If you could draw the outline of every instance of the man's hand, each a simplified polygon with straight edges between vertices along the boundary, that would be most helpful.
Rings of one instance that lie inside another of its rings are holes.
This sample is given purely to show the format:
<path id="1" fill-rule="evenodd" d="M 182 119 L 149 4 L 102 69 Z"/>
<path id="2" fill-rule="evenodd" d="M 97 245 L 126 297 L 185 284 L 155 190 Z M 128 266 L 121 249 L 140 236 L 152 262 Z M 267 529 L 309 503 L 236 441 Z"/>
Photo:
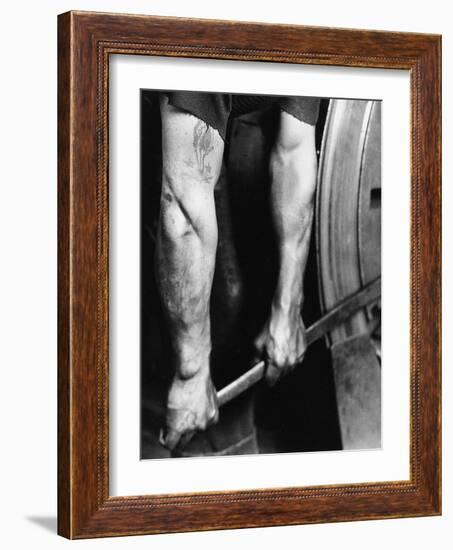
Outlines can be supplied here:
<path id="1" fill-rule="evenodd" d="M 264 359 L 266 362 L 266 371 L 265 378 L 269 385 L 273 386 L 281 376 L 293 370 L 295 366 L 302 361 L 307 347 L 306 340 L 306 332 L 299 308 L 294 308 L 289 312 L 273 309 L 272 313 L 264 328 L 255 341 L 256 359 Z"/>
<path id="2" fill-rule="evenodd" d="M 274 384 L 280 376 L 302 361 L 306 348 L 306 331 L 300 313 L 303 302 L 303 283 L 310 244 L 312 224 L 314 215 L 314 200 L 317 177 L 316 136 L 315 125 L 304 122 L 282 109 L 280 115 L 280 125 L 271 149 L 269 166 L 271 179 L 270 194 L 270 204 L 279 258 L 279 272 L 273 298 L 270 319 L 255 343 L 260 357 L 267 361 L 266 378 L 269 384 Z"/>
<path id="3" fill-rule="evenodd" d="M 161 432 L 160 441 L 164 446 L 171 450 L 184 448 L 197 431 L 204 430 L 210 425 L 216 423 L 219 415 L 215 388 L 212 382 L 209 371 L 203 370 L 191 377 L 184 379 L 176 375 L 170 387 L 167 403 L 166 426 Z"/>

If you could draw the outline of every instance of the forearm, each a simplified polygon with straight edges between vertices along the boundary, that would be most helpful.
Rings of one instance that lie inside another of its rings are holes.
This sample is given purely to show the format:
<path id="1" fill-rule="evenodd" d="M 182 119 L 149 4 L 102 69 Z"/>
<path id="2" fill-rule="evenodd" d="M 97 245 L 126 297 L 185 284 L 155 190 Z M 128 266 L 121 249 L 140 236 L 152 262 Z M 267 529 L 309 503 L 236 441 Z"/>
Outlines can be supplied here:
<path id="1" fill-rule="evenodd" d="M 207 214 L 214 211 L 212 192 L 200 197 L 194 196 L 193 205 L 200 205 L 204 212 L 188 211 L 190 204 L 182 209 L 177 201 L 169 194 L 164 192 L 161 207 L 161 212 L 157 242 L 156 264 L 162 304 L 171 336 L 177 375 L 184 379 L 196 375 L 199 370 L 208 368 L 211 343 L 209 305 L 214 268 L 217 239 L 217 227 L 215 216 Z"/>
<path id="2" fill-rule="evenodd" d="M 162 181 L 159 224 L 156 248 L 156 273 L 163 308 L 167 321 L 173 353 L 174 376 L 168 388 L 166 418 L 161 440 L 170 450 L 185 444 L 194 433 L 217 421 L 218 413 L 215 388 L 210 377 L 211 332 L 209 307 L 217 244 L 217 224 L 214 199 L 214 188 L 221 170 L 224 144 L 219 133 L 197 117 L 170 104 L 166 95 L 162 93 L 160 100 L 162 131 Z"/>
<path id="3" fill-rule="evenodd" d="M 314 147 L 311 143 L 305 143 L 291 150 L 282 152 L 277 146 L 271 154 L 270 168 L 271 172 L 271 205 L 279 256 L 279 274 L 272 304 L 272 310 L 287 313 L 293 312 L 299 314 L 303 303 L 303 281 L 310 243 L 314 209 L 314 193 L 316 182 L 316 157 Z"/>
<path id="4" fill-rule="evenodd" d="M 287 313 L 294 311 L 300 313 L 304 300 L 303 287 L 303 282 L 310 240 L 313 215 L 313 205 L 305 207 L 301 213 L 301 219 L 300 226 L 295 234 L 290 236 L 280 236 L 281 240 L 279 244 L 279 254 L 280 262 L 278 279 L 272 302 L 272 308 Z"/>

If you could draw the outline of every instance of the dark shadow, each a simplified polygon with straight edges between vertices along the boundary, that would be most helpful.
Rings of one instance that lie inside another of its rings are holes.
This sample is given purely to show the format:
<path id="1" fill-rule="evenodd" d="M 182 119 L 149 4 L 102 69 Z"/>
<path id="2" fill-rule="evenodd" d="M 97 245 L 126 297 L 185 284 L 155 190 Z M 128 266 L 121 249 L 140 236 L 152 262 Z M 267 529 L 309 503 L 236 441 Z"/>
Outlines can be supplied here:
<path id="1" fill-rule="evenodd" d="M 29 516 L 25 518 L 31 522 L 50 532 L 55 533 L 57 532 L 57 520 L 56 516 Z"/>

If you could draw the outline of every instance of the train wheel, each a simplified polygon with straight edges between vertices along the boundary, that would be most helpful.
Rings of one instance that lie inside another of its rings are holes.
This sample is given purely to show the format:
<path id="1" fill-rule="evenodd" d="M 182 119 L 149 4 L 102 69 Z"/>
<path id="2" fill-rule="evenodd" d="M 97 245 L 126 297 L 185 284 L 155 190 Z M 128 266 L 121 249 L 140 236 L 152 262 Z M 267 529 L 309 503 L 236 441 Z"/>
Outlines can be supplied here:
<path id="1" fill-rule="evenodd" d="M 327 311 L 380 275 L 381 196 L 381 106 L 379 101 L 347 100 L 331 100 L 325 126 L 318 175 L 316 230 L 320 297 L 323 310 Z M 346 322 L 332 330 L 329 337 L 334 369 L 338 408 L 344 449 L 371 448 L 380 447 L 381 427 L 380 341 L 370 334 L 380 334 L 380 307 L 375 305 L 358 311 Z"/>

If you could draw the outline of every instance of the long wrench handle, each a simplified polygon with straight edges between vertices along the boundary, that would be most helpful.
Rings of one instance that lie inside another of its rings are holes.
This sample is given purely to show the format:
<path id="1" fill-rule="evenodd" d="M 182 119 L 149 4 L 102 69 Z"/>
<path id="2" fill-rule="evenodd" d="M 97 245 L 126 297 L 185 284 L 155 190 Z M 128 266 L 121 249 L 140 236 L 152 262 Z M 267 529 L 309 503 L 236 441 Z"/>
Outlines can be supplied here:
<path id="1" fill-rule="evenodd" d="M 308 328 L 306 332 L 307 342 L 308 346 L 323 336 L 339 324 L 345 321 L 354 313 L 358 310 L 378 300 L 381 295 L 381 278 L 379 277 L 343 301 Z M 219 407 L 224 405 L 257 383 L 264 377 L 266 366 L 265 361 L 260 361 L 238 378 L 223 388 L 217 394 Z"/>

